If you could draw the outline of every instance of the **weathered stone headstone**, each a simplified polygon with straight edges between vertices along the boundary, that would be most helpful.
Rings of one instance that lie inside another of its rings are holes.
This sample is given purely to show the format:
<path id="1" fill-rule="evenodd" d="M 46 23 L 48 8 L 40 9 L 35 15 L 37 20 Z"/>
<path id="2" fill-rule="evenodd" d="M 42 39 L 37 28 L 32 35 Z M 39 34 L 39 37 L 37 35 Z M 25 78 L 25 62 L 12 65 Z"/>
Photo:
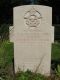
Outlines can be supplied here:
<path id="1" fill-rule="evenodd" d="M 50 75 L 51 61 L 51 46 L 54 41 L 54 27 L 52 25 L 52 8 L 47 6 L 33 5 L 29 5 L 25 6 L 19 6 L 14 8 L 14 29 L 13 27 L 9 29 L 11 29 L 14 31 L 10 31 L 10 41 L 13 41 L 14 43 L 14 56 L 15 68 L 15 72 L 17 72 L 19 68 L 22 70 L 26 71 L 28 69 L 34 72 L 40 73 L 46 75 Z"/>

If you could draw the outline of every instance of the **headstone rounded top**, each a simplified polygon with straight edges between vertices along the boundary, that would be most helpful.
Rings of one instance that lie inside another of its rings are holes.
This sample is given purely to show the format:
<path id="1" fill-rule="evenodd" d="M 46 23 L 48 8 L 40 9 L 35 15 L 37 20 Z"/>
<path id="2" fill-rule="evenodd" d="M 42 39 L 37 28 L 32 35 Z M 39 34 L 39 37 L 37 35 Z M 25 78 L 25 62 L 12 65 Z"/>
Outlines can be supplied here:
<path id="1" fill-rule="evenodd" d="M 33 26 L 36 27 L 36 25 L 38 26 L 41 23 L 42 20 L 44 22 L 49 24 L 52 25 L 52 8 L 48 6 L 44 6 L 44 5 L 24 5 L 24 6 L 19 6 L 14 8 L 14 19 L 16 18 L 17 20 L 16 23 L 18 23 L 19 22 L 20 23 L 20 19 L 21 19 L 21 23 L 24 22 L 22 20 L 24 20 L 24 16 L 27 22 L 26 23 L 24 23 L 24 25 L 27 24 L 29 26 L 33 27 Z M 39 23 L 39 21 L 41 22 Z M 42 19 L 41 18 L 42 17 Z M 17 22 L 17 21 L 19 21 Z M 19 20 L 18 19 L 19 19 Z M 14 21 L 15 21 L 15 20 Z"/>
<path id="2" fill-rule="evenodd" d="M 24 7 L 33 6 L 31 7 L 37 6 L 35 7 L 39 6 L 42 7 L 51 8 L 52 10 L 52 7 L 44 5 L 39 5 L 32 4 L 28 5 L 24 5 L 13 7 L 15 8 Z"/>

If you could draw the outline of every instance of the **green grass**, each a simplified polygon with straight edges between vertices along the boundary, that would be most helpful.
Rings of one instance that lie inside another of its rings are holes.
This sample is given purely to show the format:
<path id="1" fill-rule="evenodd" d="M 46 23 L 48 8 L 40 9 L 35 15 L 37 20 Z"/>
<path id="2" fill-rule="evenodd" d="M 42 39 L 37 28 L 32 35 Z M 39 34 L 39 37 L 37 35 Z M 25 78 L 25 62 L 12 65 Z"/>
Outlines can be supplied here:
<path id="1" fill-rule="evenodd" d="M 4 43 L 3 41 L 0 47 L 0 63 L 6 63 L 8 66 L 8 64 L 12 64 L 13 55 L 14 51 L 13 47 L 13 43 L 12 43 L 8 41 L 4 41 Z"/>
<path id="2" fill-rule="evenodd" d="M 2 80 L 4 79 L 5 80 L 13 80 L 12 76 L 13 78 L 13 60 L 12 62 L 13 58 L 13 55 L 14 51 L 13 47 L 13 43 L 10 43 L 9 41 L 5 41 L 1 43 L 0 41 L 1 46 L 0 44 L 0 78 L 2 78 Z"/>
<path id="3" fill-rule="evenodd" d="M 52 59 L 55 60 L 60 60 L 60 43 L 57 42 L 57 43 L 52 44 Z"/>
<path id="4" fill-rule="evenodd" d="M 46 77 L 45 77 L 42 75 L 38 73 L 34 73 L 28 70 L 25 72 L 21 72 L 21 71 L 16 74 L 16 78 L 14 79 L 19 80 L 47 80 Z"/>

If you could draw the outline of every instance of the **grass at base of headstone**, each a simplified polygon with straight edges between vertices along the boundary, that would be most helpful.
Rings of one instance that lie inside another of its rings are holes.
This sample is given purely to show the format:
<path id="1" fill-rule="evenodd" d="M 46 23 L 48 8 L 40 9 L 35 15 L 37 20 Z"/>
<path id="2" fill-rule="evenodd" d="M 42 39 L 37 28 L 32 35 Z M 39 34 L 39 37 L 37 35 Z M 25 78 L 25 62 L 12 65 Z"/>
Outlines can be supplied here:
<path id="1" fill-rule="evenodd" d="M 8 41 L 3 41 L 0 46 L 0 78 L 2 78 L 2 80 L 13 80 L 12 78 L 13 74 L 13 52 L 14 54 L 13 47 L 13 43 L 12 43 Z M 10 78 L 10 76 L 11 76 L 11 77 Z M 8 79 L 8 78 L 9 78 L 10 79 Z"/>
<path id="2" fill-rule="evenodd" d="M 16 78 L 14 79 L 19 80 L 46 80 L 48 79 L 44 76 L 38 73 L 34 73 L 28 70 L 25 72 L 23 72 L 21 71 L 16 74 Z"/>

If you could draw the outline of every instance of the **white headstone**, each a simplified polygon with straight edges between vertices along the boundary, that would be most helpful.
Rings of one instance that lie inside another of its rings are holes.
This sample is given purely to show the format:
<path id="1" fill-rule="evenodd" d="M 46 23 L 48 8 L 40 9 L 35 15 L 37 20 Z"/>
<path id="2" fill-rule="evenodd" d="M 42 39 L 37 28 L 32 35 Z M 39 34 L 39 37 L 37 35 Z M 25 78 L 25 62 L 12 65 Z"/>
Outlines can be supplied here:
<path id="1" fill-rule="evenodd" d="M 33 5 L 29 5 L 25 6 L 19 6 L 14 8 L 14 30 L 13 35 L 14 33 L 13 37 L 9 38 L 14 42 L 14 56 L 15 68 L 15 72 L 17 72 L 19 68 L 22 70 L 26 71 L 28 69 L 34 72 L 40 73 L 46 75 L 50 75 L 51 61 L 51 45 L 53 41 L 54 43 L 54 27 L 52 25 L 52 8 L 47 6 Z M 13 34 L 11 33 L 10 33 L 11 35 Z"/>

